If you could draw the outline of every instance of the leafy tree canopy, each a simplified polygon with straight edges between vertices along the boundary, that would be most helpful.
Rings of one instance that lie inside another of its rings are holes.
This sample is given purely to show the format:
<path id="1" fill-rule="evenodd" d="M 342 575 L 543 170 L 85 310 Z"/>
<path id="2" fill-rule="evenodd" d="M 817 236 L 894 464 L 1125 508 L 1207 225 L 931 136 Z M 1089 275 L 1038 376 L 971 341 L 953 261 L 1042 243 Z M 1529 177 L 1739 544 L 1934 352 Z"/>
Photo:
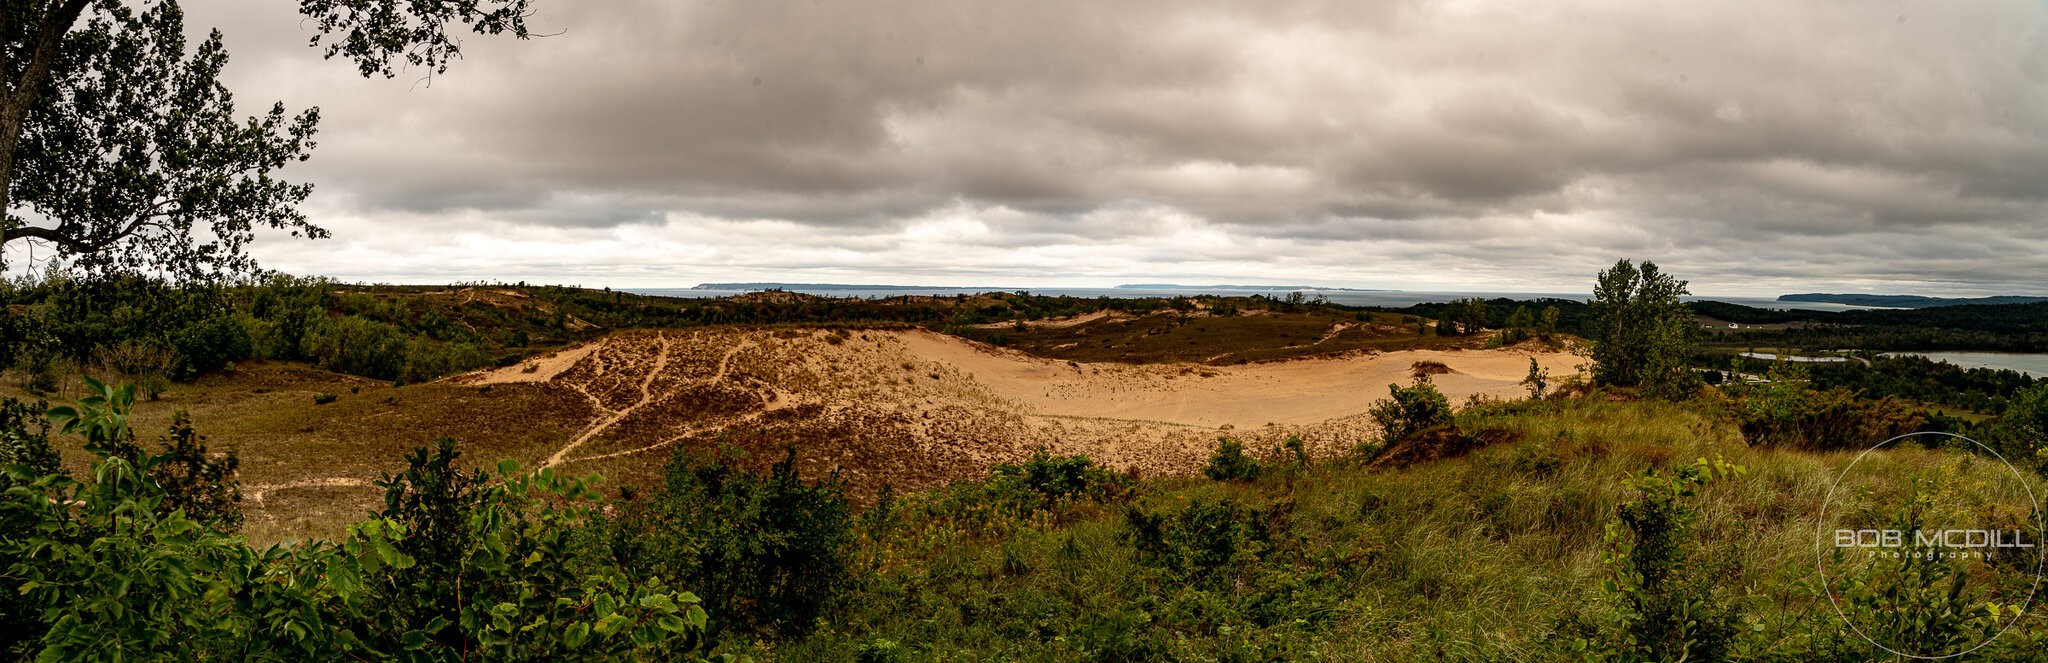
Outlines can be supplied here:
<path id="1" fill-rule="evenodd" d="M 253 117 L 240 116 L 219 76 L 229 57 L 217 30 L 194 46 L 184 36 L 184 14 L 175 0 L 7 0 L 0 12 L 0 211 L 0 249 L 21 241 L 50 247 L 56 257 L 88 272 L 154 271 L 185 280 L 255 270 L 243 248 L 259 227 L 316 239 L 328 235 L 296 209 L 312 188 L 280 179 L 281 168 L 309 157 L 319 116 L 317 107 L 291 115 L 280 103 Z M 407 66 L 440 74 L 460 55 L 462 33 L 526 36 L 530 0 L 301 0 L 298 10 L 316 31 L 310 42 L 329 56 L 353 60 L 362 74 L 392 76 Z"/>

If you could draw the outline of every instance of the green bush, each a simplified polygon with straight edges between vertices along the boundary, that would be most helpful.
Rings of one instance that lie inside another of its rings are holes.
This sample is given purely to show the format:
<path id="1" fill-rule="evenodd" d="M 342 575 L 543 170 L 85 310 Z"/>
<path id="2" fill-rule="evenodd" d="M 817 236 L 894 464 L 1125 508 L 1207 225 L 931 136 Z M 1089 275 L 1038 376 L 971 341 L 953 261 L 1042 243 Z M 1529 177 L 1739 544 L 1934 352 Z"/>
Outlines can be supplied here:
<path id="1" fill-rule="evenodd" d="M 254 351 L 254 345 L 245 328 L 229 315 L 219 315 L 202 320 L 173 334 L 170 345 L 186 360 L 177 372 L 177 377 L 185 379 L 218 370 L 233 362 L 249 358 Z"/>
<path id="2" fill-rule="evenodd" d="M 31 394 L 41 396 L 53 394 L 61 387 L 62 375 L 60 367 L 61 358 L 50 348 L 43 345 L 31 345 L 22 349 L 17 356 L 16 367 L 19 374 L 22 388 Z"/>
<path id="3" fill-rule="evenodd" d="M 1407 439 L 1424 430 L 1451 423 L 1453 411 L 1448 400 L 1426 375 L 1416 378 L 1411 386 L 1405 388 L 1395 384 L 1389 384 L 1390 398 L 1377 401 L 1370 407 L 1369 414 L 1380 428 L 1382 436 L 1382 448 Z"/>
<path id="4" fill-rule="evenodd" d="M 1267 524 L 1271 514 L 1233 499 L 1211 501 L 1196 499 L 1176 509 L 1158 513 L 1149 513 L 1135 506 L 1127 508 L 1122 538 L 1136 549 L 1142 561 L 1165 570 L 1178 579 L 1196 585 L 1215 584 L 1235 570 L 1245 568 L 1269 543 Z"/>
<path id="5" fill-rule="evenodd" d="M 239 460 L 237 453 L 232 449 L 222 453 L 212 453 L 205 444 L 206 437 L 197 433 L 187 412 L 180 410 L 174 414 L 169 430 L 160 440 L 161 453 L 148 464 L 150 475 L 165 492 L 160 508 L 166 510 L 183 510 L 188 517 L 225 532 L 238 530 L 243 518 L 240 507 L 241 496 L 237 479 Z"/>
<path id="6" fill-rule="evenodd" d="M 39 402 L 29 405 L 12 398 L 0 399 L 0 492 L 11 493 L 18 486 L 29 489 L 42 477 L 62 475 L 59 453 L 48 444 L 49 425 L 43 414 L 47 404 Z M 17 591 L 0 591 L 0 658 L 11 660 L 28 660 L 33 654 L 31 635 L 39 631 L 40 623 L 35 617 L 35 604 Z M 32 515 L 14 509 L 0 509 L 0 541 L 23 541 L 32 534 L 39 523 Z M 0 573 L 28 559 L 21 551 L 0 545 Z"/>
<path id="7" fill-rule="evenodd" d="M 305 355 L 318 366 L 328 370 L 382 379 L 398 378 L 409 346 L 403 334 L 393 326 L 358 317 L 350 316 L 337 319 L 323 319 L 308 332 L 305 341 Z"/>
<path id="8" fill-rule="evenodd" d="M 2029 467 L 2048 476 L 2048 381 L 2016 393 L 2011 403 L 1992 428 L 1991 441 L 2005 458 L 2016 465 Z"/>
<path id="9" fill-rule="evenodd" d="M 1245 453 L 1245 447 L 1239 440 L 1226 436 L 1218 437 L 1218 445 L 1203 470 L 1205 476 L 1213 480 L 1222 481 L 1253 481 L 1262 473 L 1262 465 Z"/>
<path id="10" fill-rule="evenodd" d="M 1739 633 L 1740 615 L 1717 587 L 1714 570 L 1702 566 L 1704 556 L 1690 534 L 1697 512 L 1685 501 L 1694 496 L 1697 487 L 1715 479 L 1744 475 L 1747 470 L 1717 458 L 1713 463 L 1703 459 L 1662 476 L 1654 469 L 1626 483 L 1637 496 L 1619 506 L 1617 521 L 1607 524 L 1605 559 L 1612 574 L 1602 587 L 1619 609 L 1616 633 L 1604 643 L 1609 652 L 1625 660 L 1665 661 L 1680 660 L 1727 660 Z"/>
<path id="11" fill-rule="evenodd" d="M 665 468 L 662 488 L 646 499 L 635 501 L 609 529 L 608 540 L 639 576 L 671 578 L 697 590 L 717 617 L 710 626 L 714 635 L 729 632 L 759 637 L 793 638 L 809 632 L 817 620 L 851 584 L 848 568 L 856 523 L 836 473 L 821 481 L 806 481 L 797 469 L 794 449 L 764 475 L 743 468 L 744 457 L 729 451 L 700 458 L 680 450 Z"/>
<path id="12" fill-rule="evenodd" d="M 1842 388 L 1819 391 L 1810 388 L 1805 368 L 1794 362 L 1779 361 L 1770 369 L 1768 382 L 1731 388 L 1728 393 L 1734 398 L 1733 406 L 1740 431 L 1751 445 L 1828 451 L 1865 449 L 1893 437 L 1926 429 L 1929 421 L 1918 409 L 1891 397 L 1873 401 L 1865 400 Z"/>
<path id="13" fill-rule="evenodd" d="M 1068 501 L 1085 499 L 1099 502 L 1113 499 L 1129 490 L 1130 480 L 1095 464 L 1093 460 L 1083 455 L 1053 455 L 1042 449 L 1034 451 L 1032 456 L 1022 464 L 999 463 L 990 469 L 991 476 L 986 485 L 988 494 L 1025 512 L 1055 507 Z"/>
<path id="14" fill-rule="evenodd" d="M 408 471 L 380 482 L 387 490 L 385 511 L 353 527 L 340 545 L 316 543 L 257 551 L 221 528 L 222 518 L 193 518 L 219 490 L 192 490 L 192 485 L 232 486 L 232 473 L 160 471 L 207 455 L 196 434 L 173 432 L 167 454 L 136 454 L 127 420 L 133 389 L 89 383 L 95 393 L 73 406 L 51 408 L 50 419 L 62 433 L 84 436 L 94 469 L 83 482 L 58 473 L 37 475 L 21 464 L 4 469 L 9 487 L 0 498 L 0 584 L 10 589 L 0 601 L 0 650 L 17 658 L 43 660 L 345 660 L 694 660 L 702 650 L 706 616 L 693 595 L 669 591 L 659 578 L 629 578 L 609 550 L 581 535 L 598 513 L 588 481 L 568 481 L 547 470 L 519 474 L 515 463 L 502 462 L 495 477 L 460 471 L 452 440 L 412 454 Z"/>

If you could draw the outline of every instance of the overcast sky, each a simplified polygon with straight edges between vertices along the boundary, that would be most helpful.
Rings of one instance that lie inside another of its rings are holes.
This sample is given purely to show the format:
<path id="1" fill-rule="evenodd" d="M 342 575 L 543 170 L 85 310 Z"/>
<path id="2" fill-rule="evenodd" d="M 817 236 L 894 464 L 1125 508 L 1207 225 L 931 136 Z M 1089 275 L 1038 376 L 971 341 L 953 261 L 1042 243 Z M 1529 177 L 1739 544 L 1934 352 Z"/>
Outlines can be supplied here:
<path id="1" fill-rule="evenodd" d="M 1375 288 L 1579 291 L 1616 258 L 1652 258 L 1711 295 L 1815 290 L 1941 293 L 2048 292 L 2048 2 L 1753 1 L 1443 2 L 1120 0 L 537 0 L 539 40 L 469 38 L 466 59 L 433 81 L 360 79 L 348 62 L 322 61 L 288 2 L 185 0 L 193 29 L 219 26 L 233 55 L 229 82 L 243 108 L 320 106 L 324 119 L 314 159 L 287 174 L 318 185 L 307 212 L 334 235 L 320 242 L 265 236 L 254 249 L 267 268 L 369 281 L 523 280 L 620 287 L 686 286 L 710 280 L 1049 286 L 1136 282 L 1299 283 Z"/>

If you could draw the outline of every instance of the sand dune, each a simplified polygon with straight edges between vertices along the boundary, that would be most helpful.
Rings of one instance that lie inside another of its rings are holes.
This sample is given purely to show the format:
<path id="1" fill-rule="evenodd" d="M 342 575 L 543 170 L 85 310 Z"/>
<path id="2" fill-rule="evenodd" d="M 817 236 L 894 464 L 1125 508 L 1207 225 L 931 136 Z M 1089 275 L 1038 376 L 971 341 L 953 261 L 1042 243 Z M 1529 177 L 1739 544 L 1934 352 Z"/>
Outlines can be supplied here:
<path id="1" fill-rule="evenodd" d="M 710 446 L 743 430 L 763 438 L 762 445 L 792 444 L 808 459 L 842 470 L 856 479 L 925 487 L 978 473 L 994 462 L 1019 460 L 1035 448 L 1089 455 L 1110 465 L 1153 473 L 1193 472 L 1222 432 L 1268 447 L 1289 435 L 1300 435 L 1319 453 L 1336 453 L 1376 434 L 1364 412 L 1393 383 L 1407 383 L 1415 361 L 1439 361 L 1452 371 L 1433 379 L 1456 402 L 1474 396 L 1517 398 L 1532 355 L 1558 378 L 1572 373 L 1583 358 L 1566 353 L 1511 350 L 1413 351 L 1366 353 L 1234 366 L 1090 364 L 1051 360 L 921 330 L 839 332 L 782 330 L 704 329 L 625 332 L 525 364 L 453 378 L 468 385 L 529 381 L 591 404 L 593 415 L 584 430 L 548 455 L 548 465 L 600 467 L 611 476 L 645 474 L 675 445 Z"/>
<path id="2" fill-rule="evenodd" d="M 1520 385 L 1532 356 L 1556 376 L 1570 375 L 1584 358 L 1565 353 L 1533 353 L 1508 350 L 1448 351 L 1421 350 L 1231 366 L 1076 364 L 1052 361 L 919 330 L 896 335 L 915 357 L 945 363 L 971 375 L 992 392 L 1044 415 L 1148 420 L 1211 428 L 1268 424 L 1307 425 L 1358 414 L 1385 392 L 1388 383 L 1409 383 L 1411 366 L 1417 361 L 1438 361 L 1454 371 L 1434 378 L 1439 388 L 1456 401 L 1475 395 L 1506 398 L 1525 393 Z"/>

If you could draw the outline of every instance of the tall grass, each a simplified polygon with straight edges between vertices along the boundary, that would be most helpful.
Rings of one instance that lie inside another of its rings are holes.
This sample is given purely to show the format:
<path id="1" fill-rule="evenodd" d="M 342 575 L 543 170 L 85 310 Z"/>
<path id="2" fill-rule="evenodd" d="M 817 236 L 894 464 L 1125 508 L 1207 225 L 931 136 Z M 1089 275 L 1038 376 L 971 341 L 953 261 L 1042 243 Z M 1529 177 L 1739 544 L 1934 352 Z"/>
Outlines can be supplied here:
<path id="1" fill-rule="evenodd" d="M 1663 402 L 1590 399 L 1490 404 L 1461 412 L 1459 427 L 1508 431 L 1508 441 L 1456 458 L 1385 471 L 1343 458 L 1307 465 L 1275 463 L 1253 482 L 1158 479 L 1111 500 L 1077 500 L 1023 513 L 936 494 L 905 499 L 890 524 L 863 538 L 855 575 L 866 579 L 812 637 L 752 652 L 761 660 L 1178 660 L 1582 660 L 1616 637 L 1620 608 L 1601 582 L 1613 577 L 1603 533 L 1622 502 L 1637 498 L 1627 479 L 1718 455 L 1748 472 L 1702 485 L 1683 502 L 1694 513 L 1685 543 L 1703 579 L 1740 619 L 1730 656 L 1746 659 L 1871 658 L 1875 651 L 1846 635 L 1813 582 L 1815 517 L 1832 481 L 1854 456 L 1748 447 L 1733 422 L 1712 408 Z M 1977 477 L 1991 466 L 1956 462 L 1957 452 L 1910 450 L 1888 455 L 1870 470 L 1901 475 L 1944 462 Z M 2026 660 L 2045 624 L 2029 614 L 1992 655 Z"/>

